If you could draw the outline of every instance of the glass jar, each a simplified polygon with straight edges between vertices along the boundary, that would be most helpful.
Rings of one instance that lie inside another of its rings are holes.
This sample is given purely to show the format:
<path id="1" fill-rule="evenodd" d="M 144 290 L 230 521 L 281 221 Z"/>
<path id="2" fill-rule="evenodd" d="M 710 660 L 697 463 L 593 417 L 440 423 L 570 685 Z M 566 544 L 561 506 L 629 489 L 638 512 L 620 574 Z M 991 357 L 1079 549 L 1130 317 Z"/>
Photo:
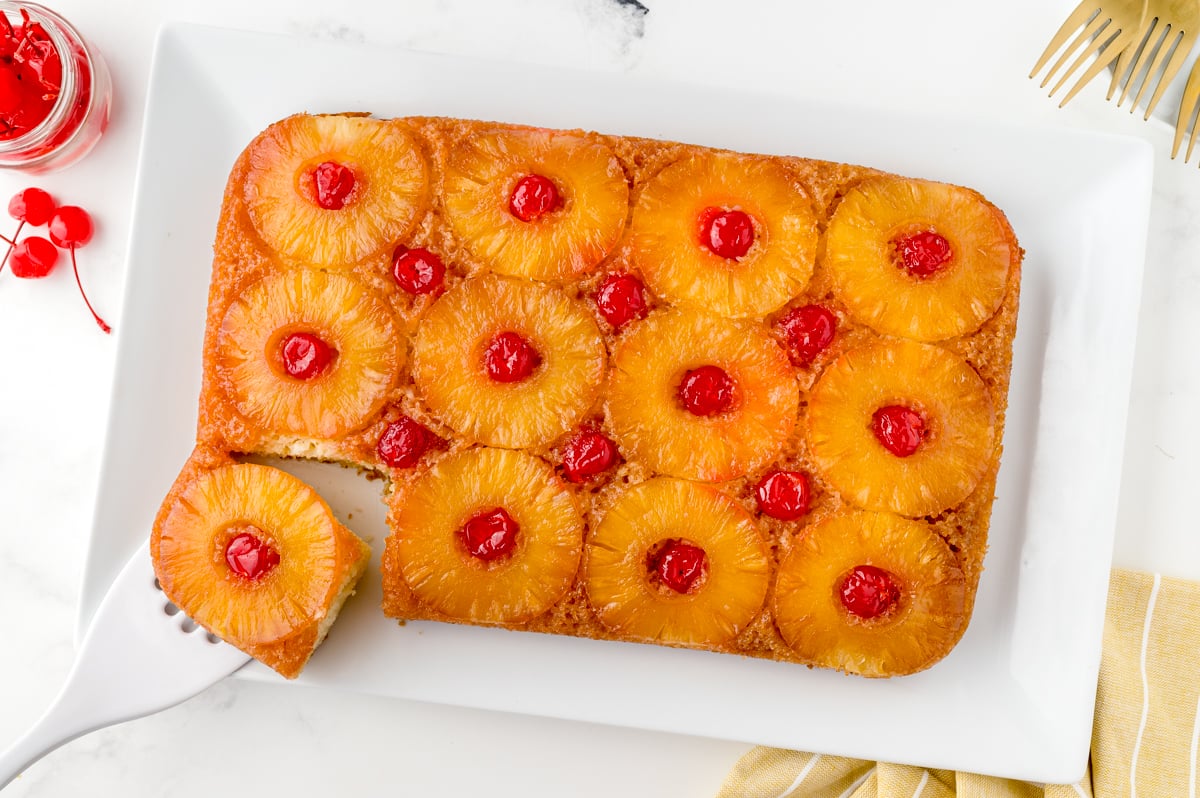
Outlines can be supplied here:
<path id="1" fill-rule="evenodd" d="M 0 10 L 13 30 L 23 30 L 26 20 L 22 13 L 28 14 L 28 22 L 39 26 L 61 62 L 61 80 L 58 94 L 47 114 L 28 128 L 7 137 L 0 131 L 0 168 L 10 168 L 36 174 L 63 168 L 78 161 L 94 147 L 108 124 L 112 91 L 109 73 L 102 58 L 65 19 L 49 9 L 35 3 L 0 0 Z M 0 67 L 12 66 L 12 57 Z M 0 80 L 0 94 L 6 89 Z"/>

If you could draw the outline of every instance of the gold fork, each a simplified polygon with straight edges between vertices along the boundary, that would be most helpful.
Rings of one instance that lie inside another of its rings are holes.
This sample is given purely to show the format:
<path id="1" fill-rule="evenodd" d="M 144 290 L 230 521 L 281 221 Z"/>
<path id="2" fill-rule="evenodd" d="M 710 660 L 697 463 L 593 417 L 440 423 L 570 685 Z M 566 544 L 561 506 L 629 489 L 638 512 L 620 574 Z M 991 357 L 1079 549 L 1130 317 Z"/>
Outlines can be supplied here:
<path id="1" fill-rule="evenodd" d="M 1149 0 L 1146 15 L 1132 45 L 1121 53 L 1116 63 L 1107 98 L 1111 99 L 1123 79 L 1124 86 L 1117 104 L 1122 105 L 1148 59 L 1140 86 L 1130 108 L 1132 114 L 1148 86 L 1155 82 L 1155 88 L 1147 105 L 1144 118 L 1148 120 L 1168 85 L 1175 77 L 1200 35 L 1200 2 L 1196 0 Z"/>
<path id="2" fill-rule="evenodd" d="M 1095 61 L 1083 74 L 1060 103 L 1060 108 L 1071 100 L 1077 92 L 1115 59 L 1119 54 L 1136 41 L 1146 15 L 1147 0 L 1082 0 L 1052 39 L 1030 74 L 1033 78 L 1067 40 L 1073 31 L 1082 28 L 1047 73 L 1041 84 L 1042 89 L 1077 50 L 1083 47 L 1069 68 L 1060 77 L 1049 93 L 1052 97 L 1062 86 L 1091 56 L 1095 55 Z"/>

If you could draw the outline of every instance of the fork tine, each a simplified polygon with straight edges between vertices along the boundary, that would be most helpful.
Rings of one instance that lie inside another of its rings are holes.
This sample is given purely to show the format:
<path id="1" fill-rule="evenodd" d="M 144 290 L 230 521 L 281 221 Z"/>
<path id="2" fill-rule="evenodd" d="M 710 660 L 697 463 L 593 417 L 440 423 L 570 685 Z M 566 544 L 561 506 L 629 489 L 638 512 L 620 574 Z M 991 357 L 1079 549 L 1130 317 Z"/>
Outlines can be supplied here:
<path id="1" fill-rule="evenodd" d="M 1051 96 L 1066 79 L 1070 75 L 1092 55 L 1096 55 L 1095 61 L 1078 80 L 1059 105 L 1060 109 L 1068 102 L 1103 69 L 1107 68 L 1132 41 L 1135 32 L 1117 29 L 1107 40 L 1103 35 L 1097 38 L 1077 59 L 1052 92 Z M 1105 33 L 1109 33 L 1112 29 L 1106 29 Z"/>
<path id="2" fill-rule="evenodd" d="M 1197 38 L 1197 32 L 1193 30 L 1189 32 L 1185 30 L 1182 37 L 1166 65 L 1155 90 L 1146 108 L 1144 120 L 1149 120 L 1151 113 L 1159 102 L 1165 90 L 1181 68 L 1192 48 Z"/>
<path id="3" fill-rule="evenodd" d="M 1082 45 L 1085 56 L 1096 43 L 1102 41 L 1101 32 L 1112 23 L 1112 19 L 1101 13 L 1095 16 L 1078 34 L 1074 40 L 1068 45 L 1047 73 L 1040 86 L 1043 89 Z M 1080 63 L 1078 58 L 1074 61 L 1071 71 L 1061 76 L 1055 88 L 1050 91 L 1051 97 Z"/>
<path id="4" fill-rule="evenodd" d="M 1156 44 L 1160 39 L 1159 35 L 1161 31 L 1157 26 L 1157 18 L 1144 22 L 1142 28 L 1135 36 L 1135 42 L 1118 57 L 1117 65 L 1110 88 L 1108 99 L 1112 98 L 1113 89 L 1116 85 L 1121 72 L 1123 62 L 1128 61 L 1127 56 L 1131 54 L 1134 56 L 1133 64 L 1129 69 L 1123 88 L 1117 103 L 1120 107 L 1134 84 L 1148 54 L 1153 52 Z"/>
<path id="5" fill-rule="evenodd" d="M 1064 42 L 1068 39 L 1069 35 L 1099 12 L 1099 8 L 1095 5 L 1094 0 L 1082 0 L 1076 8 L 1064 22 L 1052 39 L 1029 74 L 1030 79 L 1037 74 Z"/>
<path id="6" fill-rule="evenodd" d="M 1141 84 L 1138 88 L 1138 94 L 1134 95 L 1133 102 L 1129 104 L 1129 114 L 1133 113 L 1146 89 L 1158 72 L 1158 67 L 1163 65 L 1163 60 L 1169 52 L 1177 37 L 1177 31 L 1173 29 L 1170 23 L 1165 23 L 1159 18 L 1159 24 L 1151 37 L 1154 43 L 1141 49 L 1143 54 L 1150 54 L 1150 66 L 1146 66 L 1146 72 L 1141 79 Z M 1121 101 L 1116 103 L 1119 108 L 1129 94 L 1129 90 L 1133 88 L 1134 80 L 1130 79 L 1121 93 Z"/>
<path id="7" fill-rule="evenodd" d="M 1200 108 L 1200 66 L 1195 66 L 1192 70 L 1186 85 L 1180 106 L 1172 149 L 1171 157 L 1176 158 L 1183 139 L 1192 120 Z M 1195 133 L 1189 138 L 1189 143 L 1185 157 L 1185 162 L 1190 159 L 1195 142 Z"/>

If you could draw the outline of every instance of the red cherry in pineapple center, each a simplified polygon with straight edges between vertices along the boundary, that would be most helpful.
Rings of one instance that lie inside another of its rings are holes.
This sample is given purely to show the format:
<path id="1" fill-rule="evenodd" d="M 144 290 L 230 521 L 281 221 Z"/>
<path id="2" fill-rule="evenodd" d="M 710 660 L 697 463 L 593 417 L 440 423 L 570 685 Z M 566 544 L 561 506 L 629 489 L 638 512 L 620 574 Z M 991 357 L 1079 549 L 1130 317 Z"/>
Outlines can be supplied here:
<path id="1" fill-rule="evenodd" d="M 650 566 L 662 584 L 679 593 L 686 594 L 697 589 L 708 573 L 708 561 L 704 549 L 678 539 L 671 539 L 661 544 L 651 556 Z"/>
<path id="2" fill-rule="evenodd" d="M 700 215 L 700 243 L 718 256 L 728 259 L 740 258 L 748 252 L 754 241 L 755 236 L 753 219 L 743 211 L 708 207 Z"/>
<path id="3" fill-rule="evenodd" d="M 470 518 L 460 530 L 460 536 L 468 552 L 473 556 L 484 561 L 490 561 L 509 555 L 516 545 L 519 525 L 502 507 L 480 512 Z"/>
<path id="4" fill-rule="evenodd" d="M 484 364 L 486 372 L 492 380 L 503 383 L 517 382 L 528 378 L 542 362 L 540 354 L 526 339 L 517 333 L 504 330 L 493 337 L 484 352 Z"/>
<path id="5" fill-rule="evenodd" d="M 596 291 L 595 300 L 599 313 L 615 328 L 619 328 L 630 321 L 644 317 L 649 309 L 642 281 L 632 274 L 618 273 L 607 276 Z"/>
<path id="6" fill-rule="evenodd" d="M 281 342 L 279 353 L 284 370 L 289 376 L 303 380 L 311 379 L 319 375 L 329 367 L 337 353 L 332 347 L 318 337 L 310 333 L 301 332 L 287 335 Z"/>
<path id="7" fill-rule="evenodd" d="M 440 292 L 444 285 L 445 265 L 437 255 L 427 249 L 422 248 L 408 249 L 398 248 L 393 255 L 393 275 L 400 288 L 411 294 L 427 294 Z"/>
<path id="8" fill-rule="evenodd" d="M 898 457 L 907 457 L 915 453 L 921 445 L 926 435 L 926 426 L 924 417 L 914 409 L 900 405 L 889 405 L 879 409 L 873 414 L 872 427 L 875 436 L 883 446 Z"/>
<path id="9" fill-rule="evenodd" d="M 618 452 L 615 443 L 602 433 L 594 430 L 585 430 L 574 436 L 564 447 L 562 459 L 564 472 L 568 480 L 574 483 L 578 483 L 609 469 L 617 462 Z"/>
<path id="10" fill-rule="evenodd" d="M 847 611 L 865 620 L 876 618 L 890 610 L 900 599 L 901 591 L 893 577 L 889 572 L 871 565 L 858 565 L 843 580 L 839 590 L 840 600 Z"/>
<path id="11" fill-rule="evenodd" d="M 719 414 L 726 411 L 733 405 L 735 397 L 735 382 L 723 369 L 712 365 L 706 365 L 686 372 L 679 386 L 678 395 L 681 402 L 690 413 L 697 416 L 709 416 Z"/>
<path id="12" fill-rule="evenodd" d="M 902 265 L 909 273 L 918 278 L 928 277 L 939 271 L 947 263 L 952 260 L 953 256 L 949 242 L 941 235 L 933 231 L 924 231 L 897 239 L 895 246 Z"/>
<path id="13" fill-rule="evenodd" d="M 314 189 L 317 205 L 326 210 L 339 210 L 343 208 L 355 187 L 356 181 L 354 173 L 349 167 L 332 161 L 326 161 L 317 166 L 313 173 Z"/>
<path id="14" fill-rule="evenodd" d="M 808 365 L 833 342 L 837 326 L 837 318 L 831 311 L 819 305 L 807 305 L 790 310 L 777 322 L 787 338 L 789 354 L 796 365 Z"/>
<path id="15" fill-rule="evenodd" d="M 251 525 L 245 525 L 244 530 L 231 538 L 225 547 L 225 559 L 228 566 L 239 577 L 250 580 L 257 580 L 263 577 L 280 563 L 280 555 L 275 549 L 263 540 L 264 532 Z"/>
<path id="16" fill-rule="evenodd" d="M 765 475 L 755 486 L 755 495 L 760 508 L 765 515 L 781 520 L 794 520 L 802 516 L 808 511 L 810 496 L 808 481 L 802 472 L 786 470 L 775 470 Z"/>
<path id="17" fill-rule="evenodd" d="M 555 184 L 547 177 L 536 174 L 530 174 L 519 179 L 510 196 L 509 209 L 512 215 L 525 222 L 531 222 L 546 214 L 558 209 L 562 204 L 561 196 Z"/>
<path id="18" fill-rule="evenodd" d="M 409 468 L 416 464 L 432 444 L 432 433 L 409 416 L 403 417 L 387 425 L 377 445 L 377 452 L 382 460 L 391 468 Z"/>

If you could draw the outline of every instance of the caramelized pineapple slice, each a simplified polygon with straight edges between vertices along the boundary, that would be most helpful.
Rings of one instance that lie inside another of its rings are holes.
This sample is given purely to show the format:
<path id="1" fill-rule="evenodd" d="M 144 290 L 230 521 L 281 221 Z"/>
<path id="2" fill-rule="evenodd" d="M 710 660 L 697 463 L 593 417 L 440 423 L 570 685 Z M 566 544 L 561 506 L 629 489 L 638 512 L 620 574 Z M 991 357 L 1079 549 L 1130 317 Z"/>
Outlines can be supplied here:
<path id="1" fill-rule="evenodd" d="M 444 459 L 393 496 L 389 523 L 394 532 L 387 540 L 383 564 L 386 596 L 397 592 L 387 584 L 401 579 L 423 603 L 453 619 L 483 624 L 520 623 L 539 616 L 560 600 L 574 581 L 582 551 L 583 523 L 572 496 L 547 463 L 524 452 L 476 447 Z"/>
<path id="2" fill-rule="evenodd" d="M 547 443 L 575 426 L 595 403 L 605 372 L 606 350 L 594 319 L 584 305 L 551 286 L 492 275 L 485 275 L 464 281 L 442 297 L 429 309 L 418 329 L 414 346 L 414 379 L 421 394 L 438 417 L 466 438 L 494 446 L 520 448 Z"/>
<path id="3" fill-rule="evenodd" d="M 964 576 L 950 548 L 928 525 L 885 513 L 850 511 L 831 516 L 805 530 L 779 566 L 773 600 L 775 622 L 786 643 L 812 664 L 875 677 L 907 674 L 926 668 L 946 654 L 963 633 L 966 623 L 966 588 Z"/>
<path id="4" fill-rule="evenodd" d="M 751 515 L 729 496 L 711 487 L 676 479 L 656 478 L 631 488 L 617 499 L 587 540 L 584 575 L 588 599 L 602 623 L 616 634 L 648 642 L 688 645 L 719 645 L 736 637 L 762 610 L 768 586 L 769 568 L 766 545 Z"/>
<path id="5" fill-rule="evenodd" d="M 245 200 L 250 218 L 266 245 L 283 257 L 304 264 L 345 267 L 392 246 L 405 237 L 428 209 L 429 170 L 417 140 L 402 122 L 377 120 L 359 116 L 323 116 L 295 115 L 271 126 L 250 145 Z"/>
<path id="6" fill-rule="evenodd" d="M 621 237 L 628 212 L 628 185 L 623 169 L 612 151 L 595 136 L 540 129 L 520 129 L 487 132 L 462 141 L 451 154 L 445 177 L 445 208 L 454 232 L 479 260 L 496 273 L 541 280 L 559 280 L 577 276 L 596 268 Z"/>
<path id="7" fill-rule="evenodd" d="M 364 426 L 381 408 L 396 381 L 404 359 L 399 323 L 386 302 L 352 275 L 306 269 L 297 269 L 269 274 L 248 286 L 230 305 L 218 330 L 215 365 L 219 383 L 240 414 L 273 433 L 318 438 L 336 438 Z"/>
<path id="8" fill-rule="evenodd" d="M 807 431 L 809 449 L 817 466 L 842 496 L 859 507 L 917 517 L 939 512 L 963 502 L 994 462 L 995 426 L 993 406 L 986 387 L 977 372 L 962 358 L 936 346 L 907 341 L 868 345 L 847 352 L 827 368 L 809 396 Z"/>
<path id="9" fill-rule="evenodd" d="M 762 316 L 775 311 L 804 290 L 813 273 L 817 243 L 817 223 L 808 196 L 780 164 L 769 160 L 758 160 L 732 154 L 706 152 L 687 157 L 667 167 L 644 188 L 633 211 L 631 234 L 634 256 L 651 289 L 668 300 L 728 317 Z"/>
<path id="10" fill-rule="evenodd" d="M 706 481 L 721 481 L 736 478 L 771 460 L 780 450 L 795 425 L 799 399 L 798 389 L 786 355 L 759 324 L 735 321 L 682 309 L 663 312 L 633 324 L 618 342 L 613 358 L 607 409 L 617 441 L 628 457 L 662 474 Z"/>
<path id="11" fill-rule="evenodd" d="M 1002 212 L 973 190 L 934 182 L 889 177 L 866 180 L 847 193 L 831 219 L 826 240 L 827 262 L 841 297 L 854 316 L 880 332 L 925 341 L 939 341 L 974 332 L 999 309 L 1005 293 L 1010 272 L 1019 262 L 1021 253 L 1012 230 Z"/>

